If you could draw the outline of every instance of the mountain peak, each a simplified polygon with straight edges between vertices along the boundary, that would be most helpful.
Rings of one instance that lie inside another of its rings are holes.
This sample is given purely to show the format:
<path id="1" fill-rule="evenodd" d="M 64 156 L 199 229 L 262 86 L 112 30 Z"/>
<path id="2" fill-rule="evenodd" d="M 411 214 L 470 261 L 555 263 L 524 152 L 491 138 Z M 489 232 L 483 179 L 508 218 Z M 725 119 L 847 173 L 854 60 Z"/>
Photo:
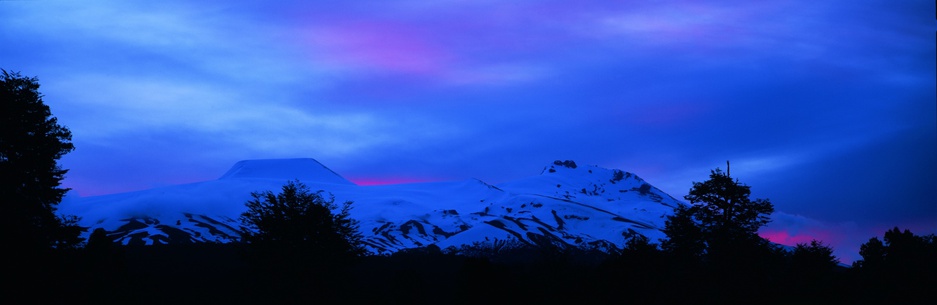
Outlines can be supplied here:
<path id="1" fill-rule="evenodd" d="M 563 161 L 559 160 L 555 160 L 552 164 L 545 166 L 541 174 L 541 175 L 549 173 L 555 173 L 557 170 L 557 168 L 575 169 L 579 166 L 572 160 L 567 160 Z"/>
<path id="2" fill-rule="evenodd" d="M 289 180 L 296 179 L 306 182 L 313 182 L 337 184 L 354 184 L 312 158 L 293 158 L 291 159 L 266 159 L 244 160 L 240 161 L 235 164 L 222 176 L 218 179 L 274 179 Z"/>
<path id="3" fill-rule="evenodd" d="M 443 247 L 457 247 L 507 238 L 528 244 L 551 243 L 604 248 L 621 247 L 624 234 L 640 233 L 652 238 L 662 237 L 663 217 L 672 212 L 678 201 L 630 173 L 567 161 L 557 161 L 546 167 L 543 174 L 494 185 L 475 179 L 446 182 L 417 183 L 361 187 L 343 178 L 314 159 L 298 158 L 294 159 L 267 159 L 238 161 L 220 179 L 128 193 L 86 198 L 74 198 L 64 201 L 60 211 L 72 211 L 81 216 L 82 225 L 89 228 L 104 228 L 117 240 L 124 244 L 161 244 L 195 242 L 232 242 L 238 240 L 242 225 L 237 220 L 254 191 L 277 190 L 287 180 L 297 179 L 309 185 L 312 190 L 325 190 L 340 202 L 354 202 L 357 208 L 349 214 L 359 221 L 364 244 L 375 254 L 434 244 Z"/>
<path id="4" fill-rule="evenodd" d="M 545 166 L 540 175 L 561 173 L 565 175 L 584 176 L 582 175 L 591 176 L 593 173 L 601 175 L 607 174 L 612 176 L 611 177 L 608 182 L 615 183 L 621 181 L 624 179 L 634 179 L 644 184 L 644 180 L 634 174 L 617 169 L 611 169 L 593 165 L 585 165 L 581 166 L 577 165 L 575 161 L 571 160 L 555 160 L 552 164 Z"/>

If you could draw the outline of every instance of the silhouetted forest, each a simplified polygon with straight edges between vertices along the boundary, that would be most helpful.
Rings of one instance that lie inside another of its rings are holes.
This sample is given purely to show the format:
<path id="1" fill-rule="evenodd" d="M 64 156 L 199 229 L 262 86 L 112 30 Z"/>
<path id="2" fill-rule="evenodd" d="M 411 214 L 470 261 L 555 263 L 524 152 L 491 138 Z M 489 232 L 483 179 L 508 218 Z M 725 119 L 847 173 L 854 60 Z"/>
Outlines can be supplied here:
<path id="1" fill-rule="evenodd" d="M 83 247 L 55 247 L 18 256 L 20 260 L 8 261 L 10 283 L 4 287 L 12 303 L 59 304 L 222 304 L 378 303 L 385 304 L 516 304 L 521 303 L 656 304 L 929 304 L 934 301 L 933 289 L 937 283 L 937 236 L 921 236 L 895 227 L 861 245 L 861 259 L 849 267 L 840 265 L 831 248 L 818 241 L 787 247 L 776 245 L 757 235 L 757 230 L 769 221 L 774 206 L 766 199 L 749 200 L 749 188 L 716 168 L 706 182 L 696 182 L 685 199 L 690 203 L 680 206 L 664 221 L 666 238 L 655 242 L 638 233 L 627 236 L 622 250 L 580 249 L 552 239 L 498 241 L 440 249 L 434 245 L 383 255 L 365 255 L 356 221 L 348 217 L 348 201 L 342 209 L 318 192 L 312 192 L 299 181 L 285 184 L 281 193 L 255 193 L 241 219 L 248 229 L 241 242 L 222 244 L 201 243 L 181 245 L 128 246 L 117 243 L 102 229 L 96 229 Z M 9 252 L 27 253 L 11 247 Z"/>
<path id="2" fill-rule="evenodd" d="M 338 260 L 262 260 L 246 244 L 197 244 L 173 246 L 120 246 L 116 244 L 98 244 L 81 249 L 56 252 L 24 262 L 6 262 L 20 266 L 5 288 L 8 304 L 275 304 L 359 302 L 390 304 L 504 304 L 572 302 L 582 304 L 928 304 L 933 302 L 937 261 L 934 238 L 917 236 L 895 229 L 886 232 L 890 243 L 865 247 L 864 261 L 851 268 L 828 264 L 823 255 L 805 251 L 765 251 L 736 264 L 680 258 L 638 241 L 619 253 L 532 246 L 513 248 L 478 245 L 452 253 L 433 246 L 408 250 L 385 256 L 367 256 Z"/>

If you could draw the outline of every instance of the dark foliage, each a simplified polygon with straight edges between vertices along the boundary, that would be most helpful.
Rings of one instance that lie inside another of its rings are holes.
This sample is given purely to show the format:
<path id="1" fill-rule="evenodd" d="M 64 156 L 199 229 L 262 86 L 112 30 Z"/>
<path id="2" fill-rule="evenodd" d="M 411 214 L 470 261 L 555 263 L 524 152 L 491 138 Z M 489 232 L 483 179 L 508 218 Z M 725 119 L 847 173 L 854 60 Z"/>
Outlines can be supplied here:
<path id="1" fill-rule="evenodd" d="M 691 202 L 689 206 L 677 206 L 673 215 L 668 216 L 663 231 L 669 237 L 661 243 L 665 251 L 683 259 L 702 259 L 714 264 L 726 264 L 726 268 L 738 267 L 740 261 L 750 260 L 754 255 L 771 255 L 767 242 L 757 235 L 757 230 L 770 221 L 769 215 L 774 212 L 773 205 L 766 199 L 749 200 L 750 187 L 734 180 L 717 168 L 711 172 L 710 179 L 703 182 L 695 182 L 685 199 Z"/>
<path id="2" fill-rule="evenodd" d="M 749 200 L 750 187 L 734 180 L 717 168 L 711 172 L 710 179 L 703 182 L 695 182 L 685 198 L 690 204 L 676 207 L 674 213 L 666 218 L 663 230 L 668 238 L 661 240 L 661 247 L 672 271 L 698 276 L 695 281 L 678 280 L 678 285 L 694 295 L 693 299 L 670 299 L 675 302 L 692 301 L 706 303 L 723 303 L 730 304 L 751 302 L 777 292 L 782 283 L 780 277 L 788 254 L 757 235 L 757 230 L 770 221 L 769 215 L 773 212 L 773 205 L 766 199 Z"/>
<path id="3" fill-rule="evenodd" d="M 849 269 L 833 265 L 831 249 L 819 242 L 798 245 L 791 251 L 759 253 L 752 259 L 738 262 L 745 268 L 728 268 L 707 262 L 691 265 L 660 249 L 643 235 L 631 235 L 620 253 L 610 254 L 581 250 L 553 248 L 560 253 L 547 254 L 543 248 L 520 244 L 476 245 L 457 253 L 430 246 L 397 252 L 391 255 L 364 256 L 349 264 L 292 272 L 272 272 L 243 254 L 252 251 L 246 244 L 204 244 L 141 246 L 120 246 L 109 243 L 105 236 L 97 233 L 86 249 L 56 259 L 55 268 L 46 269 L 41 285 L 58 293 L 32 296 L 36 304 L 298 304 L 302 303 L 461 304 L 736 304 L 927 304 L 934 299 L 925 278 L 911 278 L 907 281 L 894 283 L 894 277 L 879 278 L 866 276 L 864 267 Z M 877 275 L 892 274 L 891 267 L 883 267 Z M 908 276 L 921 276 L 927 270 L 922 270 Z M 101 257 L 111 257 L 102 265 Z M 927 236 L 925 245 L 934 243 Z"/>
<path id="4" fill-rule="evenodd" d="M 242 237 L 244 247 L 242 252 L 247 268 L 246 273 L 270 281 L 267 285 L 256 286 L 256 290 L 259 295 L 279 296 L 290 303 L 332 299 L 339 296 L 337 292 L 343 282 L 344 270 L 357 258 L 365 253 L 357 223 L 349 214 L 352 202 L 344 202 L 340 209 L 334 202 L 334 198 L 323 198 L 322 191 L 312 192 L 300 181 L 289 181 L 277 195 L 270 191 L 252 193 L 252 199 L 246 203 L 247 209 L 240 217 L 244 231 Z"/>
<path id="5" fill-rule="evenodd" d="M 886 248 L 882 241 L 876 237 L 872 237 L 868 242 L 861 245 L 859 254 L 864 258 L 854 262 L 853 266 L 857 268 L 864 268 L 867 270 L 883 269 Z"/>
<path id="6" fill-rule="evenodd" d="M 36 252 L 54 248 L 71 248 L 79 245 L 82 229 L 76 225 L 78 219 L 74 217 L 63 217 L 56 214 L 56 208 L 67 189 L 58 187 L 67 170 L 61 168 L 56 161 L 73 149 L 70 130 L 58 124 L 39 92 L 39 84 L 36 78 L 24 77 L 19 74 L 0 70 L 0 154 L 0 195 L 3 211 L 0 215 L 0 233 L 6 246 L 15 251 L 25 251 L 31 255 Z"/>
<path id="7" fill-rule="evenodd" d="M 919 236 L 906 229 L 902 231 L 897 227 L 884 232 L 884 242 L 875 237 L 860 246 L 860 253 L 862 260 L 854 262 L 853 267 L 858 286 L 867 288 L 856 292 L 863 300 L 871 300 L 881 304 L 889 303 L 916 304 L 929 304 L 937 301 L 932 291 L 937 285 L 937 238 L 933 235 Z"/>
<path id="8" fill-rule="evenodd" d="M 711 172 L 710 179 L 703 182 L 694 182 L 689 194 L 684 198 L 692 204 L 690 211 L 699 222 L 705 233 L 722 237 L 730 237 L 750 235 L 755 235 L 758 229 L 770 221 L 769 215 L 774 212 L 773 206 L 768 199 L 757 199 L 753 201 L 749 199 L 750 187 L 734 180 L 717 168 Z"/>
<path id="9" fill-rule="evenodd" d="M 288 251 L 297 251 L 302 254 L 328 258 L 335 258 L 361 256 L 365 253 L 358 228 L 357 221 L 351 218 L 349 214 L 352 202 L 344 202 L 340 209 L 334 202 L 334 198 L 325 199 L 322 195 L 323 191 L 311 192 L 305 185 L 298 181 L 291 181 L 282 187 L 282 192 L 278 194 L 269 191 L 251 194 L 253 198 L 246 203 L 248 210 L 241 215 L 241 222 L 246 229 L 243 233 L 243 238 L 246 243 L 261 246 L 283 248 Z"/>
<path id="10" fill-rule="evenodd" d="M 844 282 L 839 277 L 841 272 L 838 259 L 833 254 L 833 249 L 817 240 L 813 240 L 808 244 L 797 244 L 789 256 L 788 268 L 785 276 L 789 279 L 787 287 L 789 294 L 796 297 L 795 299 L 809 299 L 824 303 L 835 303 L 837 295 L 842 295 L 841 287 L 836 287 Z"/>
<path id="11" fill-rule="evenodd" d="M 688 262 L 699 261 L 704 253 L 706 247 L 701 227 L 697 223 L 689 207 L 685 205 L 680 205 L 674 209 L 674 214 L 666 216 L 665 225 L 662 231 L 667 235 L 666 239 L 661 240 L 661 247 L 664 251 L 681 260 Z"/>
<path id="12" fill-rule="evenodd" d="M 70 263 L 66 261 L 82 242 L 80 235 L 84 230 L 77 225 L 78 217 L 57 215 L 57 207 L 67 190 L 59 185 L 67 171 L 58 165 L 58 160 L 73 149 L 70 130 L 58 124 L 41 96 L 37 79 L 0 69 L 0 209 L 0 241 L 3 245 L 2 281 L 0 297 L 13 301 L 21 299 L 48 299 L 52 296 L 38 294 L 36 287 L 42 287 L 73 284 L 74 273 L 62 273 Z"/>
<path id="13" fill-rule="evenodd" d="M 794 271 L 799 273 L 807 277 L 831 272 L 836 268 L 839 262 L 837 258 L 833 255 L 833 249 L 817 240 L 813 240 L 808 244 L 797 244 L 791 254 L 791 261 Z"/>

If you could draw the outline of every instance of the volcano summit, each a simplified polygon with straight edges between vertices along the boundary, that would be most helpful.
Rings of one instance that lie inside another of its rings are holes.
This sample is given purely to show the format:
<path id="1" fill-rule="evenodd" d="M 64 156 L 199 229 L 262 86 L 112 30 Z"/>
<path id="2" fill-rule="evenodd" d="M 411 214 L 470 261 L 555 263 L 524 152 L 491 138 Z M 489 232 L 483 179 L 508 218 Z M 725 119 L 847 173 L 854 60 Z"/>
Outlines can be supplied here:
<path id="1" fill-rule="evenodd" d="M 442 249 L 502 240 L 511 240 L 529 244 L 549 243 L 592 248 L 621 247 L 629 235 L 642 234 L 654 240 L 665 237 L 660 230 L 666 218 L 680 202 L 630 172 L 593 166 L 578 166 L 574 161 L 557 161 L 544 167 L 539 175 L 495 185 L 475 179 L 457 181 L 365 186 L 356 185 L 312 158 L 239 161 L 217 180 L 163 187 L 133 192 L 89 197 L 68 198 L 60 206 L 60 213 L 81 217 L 80 225 L 90 229 L 102 228 L 119 243 L 140 245 L 238 241 L 242 227 L 237 218 L 246 210 L 245 203 L 255 191 L 279 191 L 281 186 L 294 179 L 301 181 L 312 190 L 321 190 L 335 197 L 336 202 L 353 201 L 351 216 L 359 221 L 366 246 L 371 253 L 386 253 L 434 244 Z"/>

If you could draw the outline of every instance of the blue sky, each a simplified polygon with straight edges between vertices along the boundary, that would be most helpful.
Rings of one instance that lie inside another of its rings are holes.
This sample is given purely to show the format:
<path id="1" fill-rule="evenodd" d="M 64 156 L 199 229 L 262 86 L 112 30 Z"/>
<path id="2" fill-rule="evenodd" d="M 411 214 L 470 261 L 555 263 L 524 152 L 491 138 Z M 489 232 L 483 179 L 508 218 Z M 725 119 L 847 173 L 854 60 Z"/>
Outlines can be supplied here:
<path id="1" fill-rule="evenodd" d="M 45 101 L 61 123 L 71 129 L 76 149 L 60 162 L 70 170 L 64 183 L 82 197 L 218 178 L 237 160 L 311 156 L 353 181 L 369 184 L 477 178 L 493 184 L 536 174 L 547 164 L 558 159 L 630 171 L 680 199 L 694 182 L 706 180 L 710 170 L 732 161 L 732 175 L 752 186 L 753 198 L 770 198 L 779 212 L 764 235 L 792 243 L 820 237 L 854 258 L 859 244 L 895 225 L 922 233 L 937 233 L 937 92 L 934 2 L 927 1 L 581 1 L 573 5 L 565 1 L 349 1 L 336 3 L 297 1 L 0 1 L 0 68 L 39 78 Z"/>

